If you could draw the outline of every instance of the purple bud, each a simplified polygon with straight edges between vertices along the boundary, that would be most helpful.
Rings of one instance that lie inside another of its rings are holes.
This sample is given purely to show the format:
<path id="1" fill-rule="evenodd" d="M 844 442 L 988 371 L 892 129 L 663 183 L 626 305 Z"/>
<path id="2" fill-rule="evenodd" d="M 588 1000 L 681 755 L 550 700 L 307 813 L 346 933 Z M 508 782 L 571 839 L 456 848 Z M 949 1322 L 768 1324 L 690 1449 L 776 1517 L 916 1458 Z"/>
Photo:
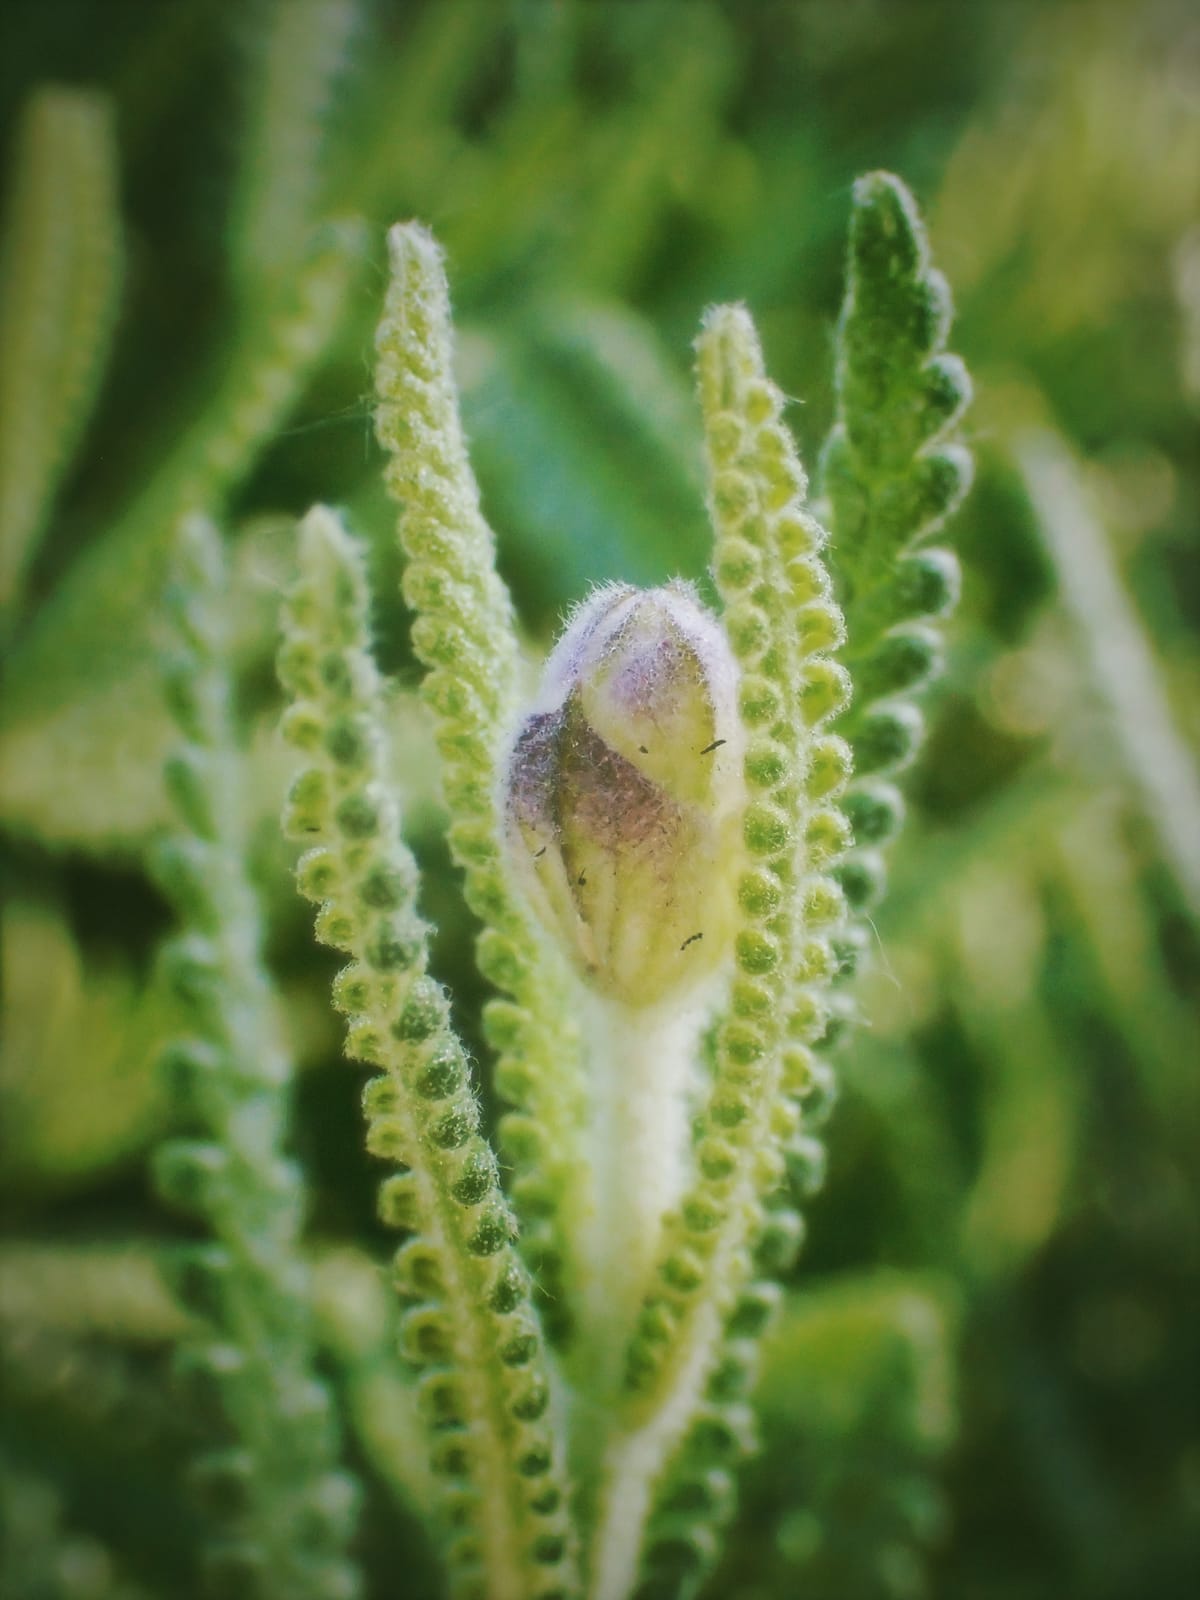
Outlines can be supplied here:
<path id="1" fill-rule="evenodd" d="M 739 846 L 742 741 L 737 710 L 737 668 L 722 629 L 686 584 L 675 582 L 648 592 L 617 585 L 601 590 L 576 612 L 547 664 L 537 706 L 520 727 L 508 762 L 505 808 L 509 851 L 530 900 L 546 927 L 564 942 L 577 968 L 600 990 L 633 1006 L 648 1005 L 709 975 L 729 950 Z"/>

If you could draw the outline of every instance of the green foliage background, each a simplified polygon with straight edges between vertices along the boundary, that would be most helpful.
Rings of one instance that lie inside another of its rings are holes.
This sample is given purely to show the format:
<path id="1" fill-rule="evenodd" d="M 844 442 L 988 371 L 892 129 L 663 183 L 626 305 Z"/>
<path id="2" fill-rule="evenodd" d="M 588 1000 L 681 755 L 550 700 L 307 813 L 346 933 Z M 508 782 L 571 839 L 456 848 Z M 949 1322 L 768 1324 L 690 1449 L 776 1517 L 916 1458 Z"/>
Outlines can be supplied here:
<path id="1" fill-rule="evenodd" d="M 373 0 L 347 33 L 328 103 L 274 168 L 255 135 L 268 103 L 259 65 L 268 7 L 225 0 L 16 0 L 1 21 L 0 130 L 11 148 L 26 94 L 47 80 L 105 90 L 115 109 L 125 261 L 112 360 L 7 630 L 0 736 L 4 1018 L 0 1082 L 0 1351 L 10 1375 L 3 1417 L 7 1594 L 190 1593 L 195 1516 L 178 1482 L 202 1426 L 169 1396 L 165 1360 L 180 1317 L 153 1272 L 151 1246 L 181 1234 L 146 1182 L 146 1151 L 170 1119 L 152 1066 L 175 1022 L 153 958 L 170 919 L 141 862 L 165 814 L 159 763 L 172 735 L 154 687 L 159 569 L 180 484 L 196 484 L 234 532 L 242 706 L 259 807 L 256 865 L 300 1080 L 294 1141 L 309 1177 L 326 1350 L 368 1493 L 361 1546 L 371 1594 L 437 1594 L 383 1306 L 368 1261 L 386 1255 L 358 1125 L 357 1088 L 323 1004 L 330 962 L 312 946 L 276 827 L 284 772 L 270 659 L 294 516 L 316 498 L 339 503 L 374 546 L 383 663 L 414 683 L 366 395 L 387 224 L 418 215 L 444 242 L 456 298 L 466 423 L 502 563 L 534 641 L 595 580 L 702 576 L 708 545 L 688 350 L 704 305 L 740 297 L 752 308 L 811 464 L 832 414 L 832 347 L 852 178 L 878 165 L 901 173 L 920 198 L 960 312 L 953 342 L 975 374 L 978 483 L 951 530 L 967 576 L 874 955 L 829 1137 L 830 1169 L 761 1386 L 766 1450 L 745 1476 L 743 1512 L 711 1594 L 738 1597 L 1175 1600 L 1200 1576 L 1200 1423 L 1197 1383 L 1198 911 L 1161 815 L 1189 799 L 1143 765 L 1091 664 L 1112 623 L 1067 583 L 1017 462 L 1024 429 L 1054 430 L 1091 501 L 1095 541 L 1155 670 L 1149 689 L 1193 752 L 1199 736 L 1200 30 L 1184 4 L 675 3 L 587 0 Z M 289 402 L 225 473 L 186 454 L 226 427 L 313 250 L 334 250 L 343 299 Z M 402 790 L 443 976 L 482 1058 L 468 924 L 442 842 L 427 736 L 401 695 Z M 326 221 L 359 216 L 366 244 Z"/>

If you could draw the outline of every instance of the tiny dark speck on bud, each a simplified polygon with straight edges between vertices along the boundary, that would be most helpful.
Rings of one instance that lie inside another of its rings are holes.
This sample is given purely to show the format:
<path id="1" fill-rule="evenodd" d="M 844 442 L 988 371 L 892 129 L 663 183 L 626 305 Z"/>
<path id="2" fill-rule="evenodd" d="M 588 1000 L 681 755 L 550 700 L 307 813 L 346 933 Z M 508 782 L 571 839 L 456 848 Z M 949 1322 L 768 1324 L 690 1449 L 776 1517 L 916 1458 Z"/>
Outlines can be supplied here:
<path id="1" fill-rule="evenodd" d="M 586 871 L 581 871 L 577 879 L 577 886 L 583 886 L 586 884 Z"/>
<path id="2" fill-rule="evenodd" d="M 698 752 L 702 755 L 706 755 L 713 752 L 725 744 L 728 740 L 720 738 L 715 740 Z"/>
<path id="3" fill-rule="evenodd" d="M 544 844 L 539 850 L 534 853 L 533 859 L 539 859 L 545 855 L 548 847 Z"/>
<path id="4" fill-rule="evenodd" d="M 703 938 L 703 931 L 698 931 L 686 939 L 680 947 L 681 952 L 687 949 L 689 946 Z"/>
<path id="5" fill-rule="evenodd" d="M 644 754 L 648 754 L 648 748 L 644 745 L 639 745 L 638 748 L 640 753 Z"/>

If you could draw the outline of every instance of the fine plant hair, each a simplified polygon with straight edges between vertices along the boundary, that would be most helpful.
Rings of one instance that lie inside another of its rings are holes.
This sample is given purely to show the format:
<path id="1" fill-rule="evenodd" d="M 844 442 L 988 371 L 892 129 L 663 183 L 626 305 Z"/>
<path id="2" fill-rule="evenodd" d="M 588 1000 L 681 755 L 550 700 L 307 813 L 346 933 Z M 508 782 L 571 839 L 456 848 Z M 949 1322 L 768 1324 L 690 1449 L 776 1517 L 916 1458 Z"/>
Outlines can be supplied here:
<path id="1" fill-rule="evenodd" d="M 406 1235 L 394 1261 L 403 1357 L 413 1372 L 436 1494 L 430 1508 L 453 1595 L 513 1600 L 691 1595 L 704 1583 L 734 1507 L 736 1465 L 754 1446 L 753 1388 L 758 1346 L 804 1232 L 799 1206 L 822 1182 L 821 1128 L 834 1097 L 830 1049 L 851 1012 L 842 988 L 865 944 L 860 924 L 883 889 L 882 849 L 902 820 L 895 780 L 921 736 L 916 697 L 939 667 L 938 626 L 958 587 L 953 555 L 922 546 L 966 491 L 970 459 L 950 436 L 969 396 L 962 364 L 944 352 L 950 305 L 911 197 L 895 177 L 874 173 L 855 186 L 846 299 L 837 338 L 837 409 L 815 506 L 749 311 L 738 305 L 708 311 L 696 349 L 719 618 L 686 586 L 599 589 L 572 617 L 535 698 L 522 705 L 522 654 L 458 417 L 447 284 L 439 247 L 419 224 L 389 233 L 391 278 L 377 341 L 377 425 L 405 561 L 404 592 L 441 766 L 450 845 L 478 931 L 478 968 L 494 991 L 482 1018 L 502 1113 L 495 1149 L 487 1138 L 474 1065 L 429 966 L 429 934 L 389 772 L 386 700 L 371 648 L 365 555 L 336 512 L 317 506 L 300 526 L 298 580 L 285 605 L 279 673 L 290 700 L 284 735 L 304 756 L 289 793 L 284 830 L 301 845 L 298 887 L 317 906 L 316 937 L 350 959 L 333 988 L 350 1056 L 377 1070 L 363 1092 L 367 1150 L 393 1168 L 380 1187 L 380 1216 Z"/>
<path id="2" fill-rule="evenodd" d="M 0 291 L 0 1600 L 897 1600 L 1190 1593 L 1197 1449 L 1184 1314 L 1194 1264 L 1200 785 L 1195 761 L 1194 427 L 1200 404 L 1200 93 L 1165 0 L 1127 8 L 947 7 L 859 7 L 501 0 L 99 0 L 6 35 Z M 853 150 L 905 151 L 933 219 L 888 172 L 855 178 Z"/>
<path id="3" fill-rule="evenodd" d="M 0 1600 L 920 1600 L 921 1595 L 1173 1595 L 1190 1593 L 1197 1451 L 1185 1317 L 1195 1258 L 1200 863 L 1194 517 L 1200 389 L 1200 72 L 1165 21 L 1179 6 L 1002 6 L 803 6 L 502 0 L 99 0 L 5 33 L 0 282 Z M 888 172 L 856 177 L 855 155 L 909 164 L 923 207 Z"/>
<path id="4" fill-rule="evenodd" d="M 247 876 L 239 755 L 233 735 L 227 577 L 219 534 L 204 518 L 192 517 L 183 524 L 167 604 L 171 633 L 165 680 L 180 741 L 164 772 L 178 820 L 155 854 L 159 881 L 176 907 L 182 930 L 163 950 L 162 961 L 188 1029 L 171 1046 L 162 1067 L 189 1132 L 161 1143 L 153 1165 L 157 1187 L 167 1203 L 205 1224 L 212 1241 L 181 1248 L 171 1267 L 178 1295 L 200 1327 L 179 1349 L 181 1376 L 228 1428 L 228 1444 L 198 1456 L 191 1471 L 195 1486 L 212 1511 L 213 1532 L 205 1553 L 206 1578 L 215 1593 L 238 1589 L 270 1596 L 333 1600 L 358 1593 L 357 1575 L 345 1552 L 355 1524 L 357 1485 L 338 1465 L 341 1442 L 330 1393 L 316 1375 L 310 1270 L 299 1244 L 305 1196 L 299 1168 L 285 1154 L 292 1066 L 280 1039 L 274 997 L 261 960 L 262 937 L 255 897 Z"/>
<path id="5" fill-rule="evenodd" d="M 878 848 L 894 837 L 902 818 L 902 798 L 891 777 L 914 760 L 924 729 L 916 698 L 941 668 L 941 638 L 937 625 L 958 599 L 959 571 L 954 552 L 926 544 L 958 505 L 971 482 L 972 457 L 951 435 L 970 399 L 970 383 L 961 359 L 944 351 L 952 310 L 947 282 L 932 265 L 912 197 L 893 178 L 876 173 L 860 180 L 855 191 L 845 301 L 838 332 L 836 374 L 837 418 L 821 455 L 821 486 L 837 559 L 836 572 L 848 629 L 842 658 L 853 676 L 854 694 L 838 725 L 853 750 L 854 778 L 841 803 L 854 834 L 854 846 L 836 871 L 853 911 L 865 914 L 884 892 L 884 871 Z M 842 970 L 853 968 L 854 952 L 845 950 Z"/>
<path id="6" fill-rule="evenodd" d="M 450 1024 L 447 997 L 426 971 L 428 931 L 414 909 L 418 874 L 400 835 L 397 808 L 383 781 L 383 722 L 378 678 L 367 649 L 367 595 L 362 556 L 330 511 L 317 507 L 301 527 L 301 578 L 288 603 L 280 673 L 293 699 L 286 736 L 311 755 L 292 787 L 285 825 L 290 836 L 311 844 L 298 867 L 301 892 L 319 904 L 317 936 L 353 958 L 338 980 L 334 1001 L 349 1017 L 347 1052 L 384 1070 L 364 1091 L 368 1150 L 396 1167 L 380 1191 L 384 1221 L 413 1235 L 397 1254 L 394 1281 L 411 1308 L 402 1322 L 402 1350 L 422 1375 L 419 1398 L 431 1430 L 433 1467 L 444 1487 L 439 1509 L 452 1537 L 447 1553 L 461 1593 L 547 1594 L 542 1572 L 561 1570 L 571 1559 L 561 1456 L 547 1418 L 551 1397 L 541 1329 L 529 1306 L 529 1279 L 513 1247 L 517 1223 L 501 1192 L 497 1159 L 479 1132 L 479 1109 L 465 1053 Z"/>
<path id="7" fill-rule="evenodd" d="M 835 1046 L 853 1047 L 854 990 L 904 807 L 898 780 L 922 738 L 918 700 L 941 666 L 940 625 L 958 594 L 956 557 L 929 544 L 967 489 L 971 461 L 953 435 L 970 393 L 962 364 L 945 350 L 951 307 L 910 194 L 883 172 L 856 184 L 835 370 L 836 415 L 811 488 L 749 308 L 709 308 L 695 347 L 704 472 L 685 460 L 675 390 L 614 309 L 555 313 L 542 335 L 555 360 L 582 368 L 616 423 L 654 429 L 677 495 L 705 499 L 712 536 L 706 585 L 609 583 L 579 597 L 537 686 L 468 453 L 456 385 L 449 287 L 440 246 L 418 222 L 394 226 L 375 366 L 375 427 L 396 522 L 419 690 L 485 996 L 477 1029 L 435 974 L 431 923 L 397 788 L 396 692 L 374 659 L 369 552 L 344 512 L 318 504 L 300 522 L 277 662 L 291 775 L 283 826 L 318 939 L 344 962 L 332 985 L 348 1058 L 364 1065 L 363 1144 L 380 1166 L 378 1218 L 399 1236 L 386 1286 L 396 1305 L 363 1335 L 328 1303 L 378 1285 L 366 1260 L 315 1261 L 305 1242 L 308 1183 L 291 1147 L 297 1041 L 269 975 L 251 840 L 258 770 L 239 740 L 236 570 L 217 521 L 333 340 L 361 277 L 365 229 L 323 211 L 315 130 L 357 26 L 351 0 L 298 0 L 271 10 L 231 213 L 229 355 L 176 443 L 43 604 L 31 607 L 39 539 L 105 366 L 123 262 L 110 108 L 104 98 L 57 88 L 34 97 L 20 131 L 0 318 L 9 359 L 0 388 L 0 638 L 20 636 L 5 682 L 9 822 L 76 846 L 157 831 L 152 870 L 177 924 L 152 978 L 170 1127 L 157 1129 L 152 1181 L 182 1234 L 161 1255 L 167 1293 L 130 1296 L 120 1315 L 173 1345 L 177 1387 L 208 1430 L 179 1453 L 194 1502 L 194 1570 L 208 1594 L 274 1600 L 347 1600 L 369 1589 L 358 1511 L 374 1474 L 424 1519 L 453 1600 L 674 1600 L 702 1590 L 736 1514 L 738 1469 L 757 1448 L 755 1382 L 826 1162 L 822 1135 L 836 1095 Z M 140 757 L 163 776 L 161 803 L 60 781 L 45 753 L 91 741 L 109 764 L 127 726 L 150 731 Z M 58 1505 L 7 1465 L 0 1474 L 0 1518 L 37 1528 L 12 1557 L 53 1578 Z M 84 1327 L 102 1264 L 45 1258 L 38 1295 Z M 598 281 L 621 277 L 624 184 L 617 180 L 579 248 Z M 458 57 L 489 25 L 469 7 L 447 9 Z M 25 1267 L 0 1260 L 0 1288 Z"/>

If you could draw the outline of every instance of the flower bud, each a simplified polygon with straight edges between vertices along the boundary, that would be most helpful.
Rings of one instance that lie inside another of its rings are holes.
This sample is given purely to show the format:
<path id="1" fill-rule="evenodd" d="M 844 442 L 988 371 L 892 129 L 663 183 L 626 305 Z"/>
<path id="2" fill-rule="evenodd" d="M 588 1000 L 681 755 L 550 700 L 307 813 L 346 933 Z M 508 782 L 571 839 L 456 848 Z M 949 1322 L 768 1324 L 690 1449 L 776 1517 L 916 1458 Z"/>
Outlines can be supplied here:
<path id="1" fill-rule="evenodd" d="M 648 592 L 617 585 L 601 590 L 577 612 L 548 662 L 537 707 L 520 726 L 509 760 L 504 797 L 508 845 L 517 871 L 541 920 L 564 944 L 576 966 L 599 990 L 634 1006 L 649 1005 L 709 974 L 729 952 L 740 854 L 742 740 L 737 709 L 737 668 L 722 630 L 686 584 L 675 582 Z"/>

